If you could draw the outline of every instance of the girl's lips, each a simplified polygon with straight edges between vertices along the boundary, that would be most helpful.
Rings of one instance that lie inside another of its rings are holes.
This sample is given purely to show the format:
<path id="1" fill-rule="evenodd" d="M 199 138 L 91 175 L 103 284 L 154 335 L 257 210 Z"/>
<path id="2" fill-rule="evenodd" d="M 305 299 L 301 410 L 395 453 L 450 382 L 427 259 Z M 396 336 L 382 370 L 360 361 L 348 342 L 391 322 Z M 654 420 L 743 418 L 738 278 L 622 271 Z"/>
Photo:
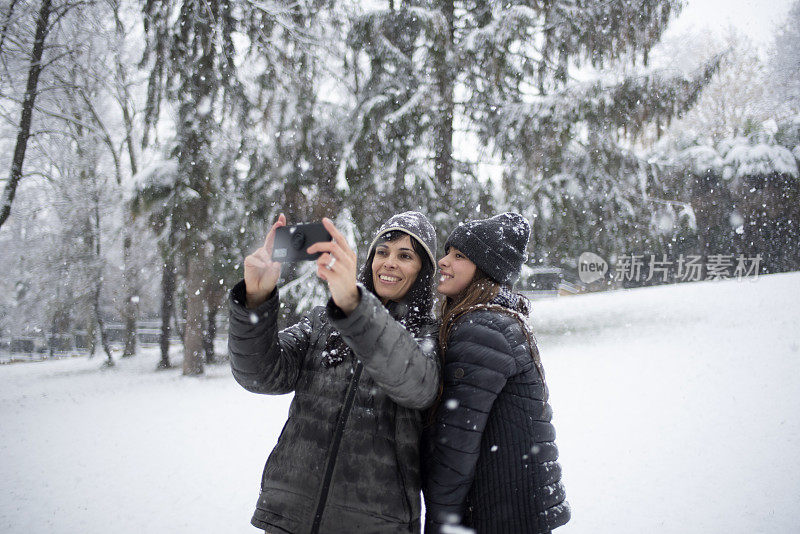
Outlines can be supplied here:
<path id="1" fill-rule="evenodd" d="M 388 284 L 395 284 L 400 282 L 401 281 L 398 277 L 394 276 L 380 274 L 378 275 L 378 279 L 381 283 Z"/>

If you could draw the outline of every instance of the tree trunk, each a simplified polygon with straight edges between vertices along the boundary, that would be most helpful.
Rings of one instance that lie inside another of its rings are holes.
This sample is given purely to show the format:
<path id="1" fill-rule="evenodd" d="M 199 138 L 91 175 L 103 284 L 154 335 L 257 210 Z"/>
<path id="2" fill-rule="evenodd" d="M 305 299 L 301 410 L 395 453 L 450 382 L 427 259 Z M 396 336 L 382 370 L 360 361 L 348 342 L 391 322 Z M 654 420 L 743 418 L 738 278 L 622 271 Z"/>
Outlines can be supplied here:
<path id="1" fill-rule="evenodd" d="M 139 275 L 131 264 L 131 252 L 133 241 L 134 223 L 133 216 L 130 210 L 126 210 L 125 236 L 123 243 L 123 250 L 126 296 L 125 316 L 126 322 L 126 342 L 123 357 L 133 356 L 136 351 L 137 340 L 136 335 L 136 325 L 139 313 L 138 298 L 140 288 Z M 131 171 L 132 176 L 136 175 L 138 169 L 132 139 L 132 125 L 127 108 L 127 101 L 123 101 L 122 109 L 126 132 L 126 139 L 128 148 Z"/>
<path id="2" fill-rule="evenodd" d="M 216 336 L 216 324 L 215 324 L 218 308 L 215 303 L 209 302 L 208 305 L 206 327 L 204 330 L 204 339 L 205 363 L 212 364 L 216 362 L 214 344 L 214 340 Z"/>
<path id="3" fill-rule="evenodd" d="M 171 332 L 170 323 L 173 311 L 174 304 L 175 282 L 176 275 L 175 271 L 174 254 L 170 251 L 166 251 L 164 255 L 161 286 L 161 332 L 160 339 L 161 359 L 158 365 L 157 369 L 166 369 L 171 368 L 169 357 L 170 338 Z"/>
<path id="4" fill-rule="evenodd" d="M 53 314 L 51 325 L 50 334 L 48 341 L 47 339 L 48 351 L 48 356 L 51 360 L 54 356 L 53 342 L 57 332 L 57 325 L 56 314 Z"/>
<path id="5" fill-rule="evenodd" d="M 436 82 L 439 101 L 439 107 L 436 120 L 434 147 L 435 173 L 436 184 L 441 188 L 441 194 L 446 196 L 451 186 L 453 167 L 453 133 L 454 99 L 453 88 L 454 84 L 452 68 L 448 61 L 447 55 L 451 48 L 454 35 L 454 0 L 444 0 L 441 9 L 447 21 L 448 29 L 447 39 L 437 48 L 434 59 L 436 72 Z"/>
<path id="6" fill-rule="evenodd" d="M 205 247 L 204 243 L 197 243 L 195 254 L 189 253 L 187 258 L 186 301 L 187 305 L 184 344 L 183 375 L 199 375 L 204 373 L 203 352 L 203 346 L 204 298 L 203 291 L 194 288 L 202 288 L 205 282 L 204 277 L 206 259 L 204 252 Z"/>
<path id="7" fill-rule="evenodd" d="M 177 337 L 183 340 L 185 336 L 185 327 L 186 305 L 185 299 L 181 298 L 175 298 L 176 303 L 172 309 L 172 318 L 174 331 Z M 183 278 L 185 283 L 186 278 L 185 273 Z"/>
<path id="8" fill-rule="evenodd" d="M 126 215 L 127 221 L 123 243 L 124 277 L 125 292 L 126 298 L 124 310 L 125 328 L 125 346 L 123 352 L 122 357 L 130 357 L 136 354 L 137 340 L 138 298 L 138 278 L 137 274 L 131 265 L 132 229 L 133 221 L 129 213 Z"/>
<path id="9" fill-rule="evenodd" d="M 110 346 L 108 342 L 106 330 L 101 314 L 100 301 L 103 283 L 103 271 L 101 257 L 101 234 L 99 200 L 95 194 L 93 199 L 94 203 L 93 210 L 93 238 L 95 258 L 97 263 L 98 268 L 95 276 L 96 284 L 94 294 L 94 311 L 100 335 L 101 344 L 107 356 L 106 366 L 111 367 L 115 365 Z"/>
<path id="10" fill-rule="evenodd" d="M 226 296 L 226 292 L 223 286 L 218 283 L 209 276 L 206 286 L 205 296 L 207 309 L 207 313 L 204 334 L 204 343 L 206 363 L 216 363 L 216 358 L 214 344 L 216 336 L 216 317 L 220 310 Z"/>
<path id="11" fill-rule="evenodd" d="M 86 322 L 87 342 L 89 354 L 90 359 L 94 357 L 96 352 L 97 345 L 96 340 L 96 321 L 93 312 L 88 312 L 88 309 L 86 313 L 90 313 L 91 316 L 88 317 Z"/>
<path id="12" fill-rule="evenodd" d="M 94 292 L 93 305 L 95 318 L 99 331 L 101 344 L 107 356 L 105 366 L 112 367 L 116 364 L 113 359 L 111 349 L 108 341 L 104 323 L 101 316 L 100 305 L 100 297 L 102 286 L 102 282 L 98 279 Z"/>
<path id="13" fill-rule="evenodd" d="M 48 30 L 48 22 L 51 10 L 51 0 L 43 0 L 37 19 L 36 33 L 32 53 L 25 94 L 23 102 L 18 135 L 12 159 L 11 170 L 0 204 L 0 228 L 10 216 L 11 205 L 14 199 L 17 186 L 22 176 L 22 171 L 28 139 L 30 135 L 35 98 L 37 93 L 38 81 L 42 66 L 41 61 L 43 53 L 44 43 Z"/>

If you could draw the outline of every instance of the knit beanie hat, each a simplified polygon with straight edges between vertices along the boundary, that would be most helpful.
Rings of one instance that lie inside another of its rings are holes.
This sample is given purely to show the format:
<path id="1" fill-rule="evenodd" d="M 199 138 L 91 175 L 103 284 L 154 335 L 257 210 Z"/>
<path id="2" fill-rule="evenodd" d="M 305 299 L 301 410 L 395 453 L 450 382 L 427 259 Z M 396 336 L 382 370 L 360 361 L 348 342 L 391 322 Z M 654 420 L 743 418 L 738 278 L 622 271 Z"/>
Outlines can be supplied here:
<path id="1" fill-rule="evenodd" d="M 530 233 L 530 226 L 527 220 L 518 213 L 507 212 L 488 219 L 469 221 L 460 225 L 450 234 L 445 245 L 445 252 L 451 247 L 455 247 L 491 278 L 501 284 L 510 286 L 519 278 L 522 264 L 527 260 L 526 248 Z"/>
<path id="2" fill-rule="evenodd" d="M 385 222 L 379 229 L 368 250 L 368 257 L 372 252 L 373 248 L 376 246 L 382 235 L 388 232 L 398 230 L 406 233 L 413 237 L 420 243 L 435 267 L 437 262 L 433 252 L 436 248 L 437 244 L 435 229 L 424 214 L 414 211 L 407 211 L 393 216 Z"/>

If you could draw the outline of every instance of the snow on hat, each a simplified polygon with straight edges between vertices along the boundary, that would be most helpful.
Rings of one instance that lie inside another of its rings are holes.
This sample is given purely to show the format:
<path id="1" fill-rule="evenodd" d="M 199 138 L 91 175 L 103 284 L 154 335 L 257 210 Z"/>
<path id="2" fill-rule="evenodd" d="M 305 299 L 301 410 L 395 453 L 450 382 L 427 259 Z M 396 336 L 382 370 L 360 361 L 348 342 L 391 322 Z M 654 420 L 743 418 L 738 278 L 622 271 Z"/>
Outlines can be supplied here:
<path id="1" fill-rule="evenodd" d="M 504 285 L 513 285 L 519 276 L 522 264 L 527 260 L 526 248 L 530 233 L 530 226 L 527 220 L 518 213 L 507 212 L 488 219 L 469 221 L 460 225 L 450 234 L 445 245 L 445 252 L 451 247 L 455 247 L 491 278 Z"/>
<path id="2" fill-rule="evenodd" d="M 388 232 L 399 230 L 415 238 L 422 246 L 430 258 L 433 265 L 436 266 L 436 261 L 433 251 L 436 251 L 436 234 L 434 228 L 425 215 L 419 212 L 413 211 L 407 211 L 402 213 L 394 215 L 389 219 L 380 227 L 368 250 L 368 256 L 371 254 L 381 237 Z"/>

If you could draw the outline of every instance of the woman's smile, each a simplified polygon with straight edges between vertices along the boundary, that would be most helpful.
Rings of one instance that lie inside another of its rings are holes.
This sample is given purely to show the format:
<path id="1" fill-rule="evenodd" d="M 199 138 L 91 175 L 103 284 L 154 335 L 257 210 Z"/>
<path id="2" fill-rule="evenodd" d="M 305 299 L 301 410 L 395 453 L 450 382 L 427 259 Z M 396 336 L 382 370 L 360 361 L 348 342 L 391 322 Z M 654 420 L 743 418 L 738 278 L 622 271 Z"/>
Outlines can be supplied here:
<path id="1" fill-rule="evenodd" d="M 376 293 L 384 303 L 389 300 L 399 300 L 406 296 L 422 267 L 422 259 L 415 253 L 410 236 L 406 235 L 400 239 L 390 242 L 384 242 L 377 245 L 372 263 L 373 283 Z"/>
<path id="2" fill-rule="evenodd" d="M 472 280 L 475 274 L 476 267 L 474 263 L 470 260 L 457 249 L 450 247 L 447 251 L 446 255 L 440 259 L 438 263 L 440 275 L 437 291 L 445 296 L 454 297 L 466 288 Z"/>

